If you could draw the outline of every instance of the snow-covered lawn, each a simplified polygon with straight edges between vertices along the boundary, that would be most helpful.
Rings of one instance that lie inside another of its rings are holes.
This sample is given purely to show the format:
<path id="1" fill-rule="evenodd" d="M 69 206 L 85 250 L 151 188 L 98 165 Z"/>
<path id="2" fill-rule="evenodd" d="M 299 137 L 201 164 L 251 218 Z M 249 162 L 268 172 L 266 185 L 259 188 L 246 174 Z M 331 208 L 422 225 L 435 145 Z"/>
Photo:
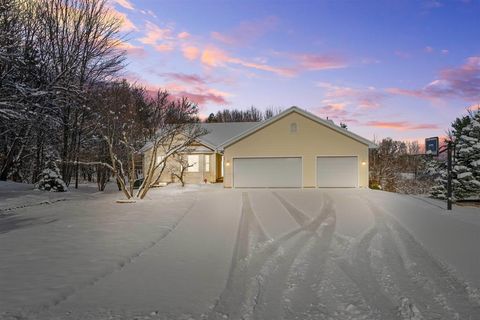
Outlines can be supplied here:
<path id="1" fill-rule="evenodd" d="M 457 207 L 449 214 L 443 208 L 445 204 L 430 199 L 366 190 L 331 189 L 325 190 L 226 190 L 217 185 L 188 186 L 184 189 L 174 186 L 152 190 L 149 199 L 132 204 L 115 203 L 120 194 L 115 192 L 96 193 L 85 186 L 82 191 L 59 194 L 42 193 L 3 184 L 0 189 L 0 317 L 18 319 L 223 319 L 480 319 L 480 242 L 480 209 L 471 207 Z"/>

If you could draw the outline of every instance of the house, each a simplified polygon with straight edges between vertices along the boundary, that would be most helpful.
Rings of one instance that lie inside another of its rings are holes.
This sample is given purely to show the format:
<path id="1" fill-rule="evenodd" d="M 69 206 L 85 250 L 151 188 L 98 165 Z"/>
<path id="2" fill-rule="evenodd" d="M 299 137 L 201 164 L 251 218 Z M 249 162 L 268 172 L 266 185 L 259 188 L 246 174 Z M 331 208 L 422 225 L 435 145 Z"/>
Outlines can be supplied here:
<path id="1" fill-rule="evenodd" d="M 205 179 L 210 182 L 223 182 L 225 188 L 253 188 L 257 187 L 286 188 L 343 187 L 368 187 L 368 149 L 377 147 L 374 143 L 313 114 L 297 107 L 292 107 L 263 122 L 223 123 L 205 123 L 199 124 L 209 132 L 198 139 L 186 156 L 189 164 L 185 177 L 186 183 L 201 183 Z M 174 180 L 168 172 L 163 172 L 160 182 L 169 182 Z"/>

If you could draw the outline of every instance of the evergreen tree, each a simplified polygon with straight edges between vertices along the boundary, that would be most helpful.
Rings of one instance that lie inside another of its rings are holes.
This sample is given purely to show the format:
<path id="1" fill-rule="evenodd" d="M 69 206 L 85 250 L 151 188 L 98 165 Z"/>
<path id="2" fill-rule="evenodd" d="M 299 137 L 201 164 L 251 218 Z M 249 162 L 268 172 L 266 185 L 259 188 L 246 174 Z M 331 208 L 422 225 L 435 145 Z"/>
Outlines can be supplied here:
<path id="1" fill-rule="evenodd" d="M 425 166 L 425 174 L 432 177 L 435 177 L 434 180 L 435 183 L 430 190 L 430 196 L 437 199 L 446 200 L 447 198 L 447 172 L 446 163 L 438 160 L 432 157 L 430 157 Z"/>
<path id="2" fill-rule="evenodd" d="M 49 157 L 46 163 L 46 168 L 42 172 L 39 177 L 39 181 L 36 185 L 36 189 L 47 191 L 58 192 L 62 192 L 67 191 L 67 187 L 64 181 L 62 180 L 59 169 L 56 164 L 52 157 Z"/>
<path id="3" fill-rule="evenodd" d="M 210 114 L 206 120 L 207 123 L 212 123 L 217 122 L 217 120 L 214 113 L 210 113 Z"/>
<path id="4" fill-rule="evenodd" d="M 455 164 L 453 168 L 453 173 L 454 177 L 453 182 L 455 197 L 459 199 L 476 198 L 474 199 L 480 198 L 480 113 L 478 112 L 474 114 L 471 114 L 469 123 L 463 127 L 457 135 L 455 151 L 456 155 L 455 160 Z"/>

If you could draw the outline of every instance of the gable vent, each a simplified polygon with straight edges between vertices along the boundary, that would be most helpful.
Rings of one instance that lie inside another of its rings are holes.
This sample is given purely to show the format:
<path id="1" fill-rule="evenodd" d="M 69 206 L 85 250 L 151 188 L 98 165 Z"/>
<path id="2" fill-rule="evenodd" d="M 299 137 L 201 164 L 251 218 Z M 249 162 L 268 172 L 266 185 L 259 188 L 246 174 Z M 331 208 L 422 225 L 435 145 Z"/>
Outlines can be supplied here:
<path id="1" fill-rule="evenodd" d="M 294 122 L 290 124 L 290 133 L 296 133 L 298 129 L 297 125 L 298 124 Z"/>

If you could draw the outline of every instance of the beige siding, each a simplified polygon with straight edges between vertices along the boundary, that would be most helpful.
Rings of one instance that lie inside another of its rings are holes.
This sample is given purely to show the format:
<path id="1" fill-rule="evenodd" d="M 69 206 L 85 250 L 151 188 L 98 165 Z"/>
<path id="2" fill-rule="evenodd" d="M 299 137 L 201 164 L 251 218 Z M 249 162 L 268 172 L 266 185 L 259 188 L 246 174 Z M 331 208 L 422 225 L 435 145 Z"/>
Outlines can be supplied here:
<path id="1" fill-rule="evenodd" d="M 185 172 L 185 183 L 203 183 L 205 178 L 209 182 L 216 182 L 215 165 L 215 154 L 199 154 L 199 172 Z M 206 165 L 205 156 L 209 157 L 210 161 L 209 169 L 208 173 L 206 170 Z"/>
<path id="2" fill-rule="evenodd" d="M 216 167 L 217 167 L 215 162 L 216 158 L 215 154 L 199 154 L 199 172 L 185 172 L 185 183 L 203 183 L 204 178 L 209 182 L 216 182 Z M 168 169 L 169 166 L 175 166 L 179 164 L 172 160 L 167 158 L 167 166 L 164 171 L 161 177 L 160 182 L 165 183 L 169 183 L 177 181 L 170 173 Z M 146 171 L 149 165 L 151 157 L 152 150 L 147 150 L 144 154 L 144 164 L 143 170 Z M 210 161 L 209 172 L 205 171 L 205 156 L 209 157 Z M 156 178 L 160 174 L 160 170 L 157 170 L 155 174 Z"/>
<path id="3" fill-rule="evenodd" d="M 303 187 L 316 187 L 316 156 L 335 156 L 346 155 L 358 157 L 359 187 L 368 187 L 368 146 L 314 121 L 296 112 L 293 112 L 224 149 L 224 158 L 225 169 L 224 174 L 224 187 L 232 187 L 232 181 L 233 157 L 254 157 L 263 156 L 267 157 L 276 156 L 303 156 Z M 296 123 L 297 133 L 291 133 L 291 123 Z"/>

